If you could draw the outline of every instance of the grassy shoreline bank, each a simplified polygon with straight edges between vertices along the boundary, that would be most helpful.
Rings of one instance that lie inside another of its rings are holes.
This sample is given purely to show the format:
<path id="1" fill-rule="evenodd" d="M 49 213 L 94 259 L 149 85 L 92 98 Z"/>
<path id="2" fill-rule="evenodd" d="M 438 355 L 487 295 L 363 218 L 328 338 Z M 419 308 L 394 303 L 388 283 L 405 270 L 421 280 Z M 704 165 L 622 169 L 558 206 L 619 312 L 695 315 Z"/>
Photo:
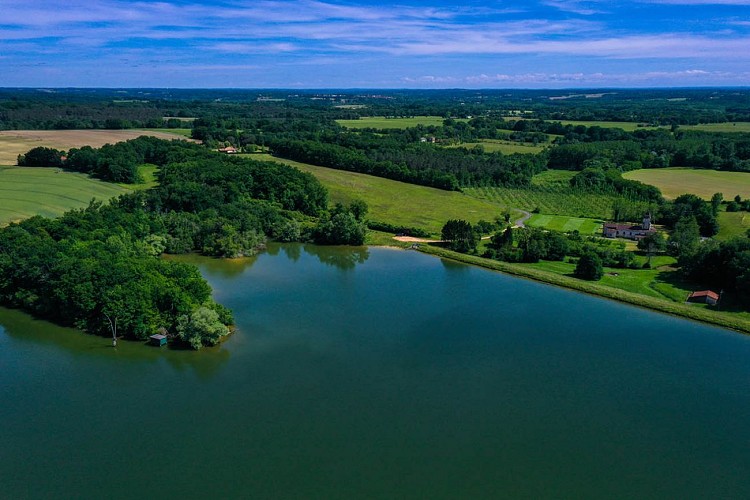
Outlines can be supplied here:
<path id="1" fill-rule="evenodd" d="M 682 303 L 678 303 L 634 293 L 614 288 L 594 282 L 590 282 L 537 269 L 518 264 L 497 261 L 451 251 L 443 248 L 422 244 L 418 250 L 426 254 L 448 259 L 524 278 L 613 300 L 664 313 L 729 329 L 745 334 L 750 334 L 750 321 L 739 317 L 729 317 L 728 314 Z"/>

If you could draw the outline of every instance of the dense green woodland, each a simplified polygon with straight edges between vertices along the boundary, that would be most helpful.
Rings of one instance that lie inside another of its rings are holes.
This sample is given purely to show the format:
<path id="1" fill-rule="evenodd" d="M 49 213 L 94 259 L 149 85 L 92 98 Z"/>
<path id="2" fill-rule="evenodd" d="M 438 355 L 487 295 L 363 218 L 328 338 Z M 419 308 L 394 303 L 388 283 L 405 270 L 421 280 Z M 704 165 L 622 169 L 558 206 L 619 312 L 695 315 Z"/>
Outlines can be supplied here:
<path id="1" fill-rule="evenodd" d="M 85 148 L 86 162 L 78 162 L 76 150 L 69 153 L 59 166 L 91 173 L 107 180 L 120 179 L 114 171 L 87 166 L 116 163 L 132 167 L 145 161 L 159 165 L 157 188 L 125 195 L 106 205 L 92 202 L 88 208 L 69 212 L 59 219 L 31 218 L 0 230 L 0 303 L 30 311 L 36 315 L 99 334 L 111 335 L 116 324 L 118 335 L 140 339 L 164 329 L 175 339 L 193 347 L 215 344 L 228 330 L 232 315 L 210 298 L 210 288 L 195 267 L 159 258 L 161 254 L 196 252 L 219 257 L 251 256 L 264 246 L 267 236 L 283 241 L 313 241 L 323 244 L 363 244 L 365 235 L 367 206 L 357 201 L 349 207 L 336 206 L 329 214 L 326 189 L 311 175 L 288 166 L 228 157 L 189 142 L 142 138 L 98 149 Z M 33 158 L 62 152 L 33 150 L 26 158 Z"/>

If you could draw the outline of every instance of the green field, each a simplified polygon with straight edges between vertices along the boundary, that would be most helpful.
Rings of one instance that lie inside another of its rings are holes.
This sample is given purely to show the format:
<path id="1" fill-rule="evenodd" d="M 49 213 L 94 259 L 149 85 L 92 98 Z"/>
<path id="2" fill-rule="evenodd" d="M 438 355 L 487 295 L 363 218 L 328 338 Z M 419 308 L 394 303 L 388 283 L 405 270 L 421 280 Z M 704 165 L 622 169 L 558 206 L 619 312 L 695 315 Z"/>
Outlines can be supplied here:
<path id="1" fill-rule="evenodd" d="M 546 186 L 536 186 L 529 189 L 492 187 L 464 188 L 465 193 L 476 198 L 490 201 L 499 205 L 523 209 L 529 211 L 537 211 L 543 214 L 551 214 L 585 218 L 603 219 L 611 216 L 613 197 L 605 195 L 575 192 L 565 185 L 548 185 Z"/>
<path id="2" fill-rule="evenodd" d="M 684 302 L 691 291 L 695 291 L 695 286 L 687 283 L 681 278 L 678 272 L 671 266 L 676 260 L 671 257 L 661 256 L 653 259 L 652 264 L 656 267 L 651 269 L 631 269 L 605 268 L 605 273 L 599 283 L 606 286 L 621 290 L 680 303 Z M 572 276 L 576 265 L 569 262 L 559 262 L 541 261 L 534 264 L 526 264 L 530 267 L 551 272 L 556 274 Z"/>
<path id="3" fill-rule="evenodd" d="M 695 194 L 705 199 L 710 199 L 715 192 L 723 193 L 725 199 L 730 199 L 738 194 L 745 198 L 750 197 L 750 173 L 742 172 L 730 172 L 674 167 L 676 168 L 646 169 L 635 170 L 622 174 L 624 178 L 640 181 L 658 187 L 666 198 L 672 199 L 682 194 L 688 193 Z"/>
<path id="4" fill-rule="evenodd" d="M 252 159 L 271 161 L 288 164 L 315 175 L 328 190 L 331 203 L 340 202 L 346 204 L 356 198 L 364 200 L 369 206 L 369 217 L 374 220 L 424 229 L 438 235 L 446 221 L 450 219 L 463 219 L 475 223 L 481 219 L 492 221 L 495 217 L 500 216 L 505 207 L 501 204 L 476 198 L 457 192 L 446 191 L 428 187 L 405 183 L 363 174 L 310 165 L 261 154 L 246 155 Z"/>
<path id="5" fill-rule="evenodd" d="M 604 128 L 619 128 L 628 131 L 634 131 L 640 129 L 656 128 L 655 127 L 639 126 L 645 124 L 640 124 L 636 122 L 610 121 L 589 121 L 567 120 L 548 120 L 551 121 L 558 121 L 565 125 L 574 125 L 572 126 L 582 125 L 588 127 L 596 126 Z"/>
<path id="6" fill-rule="evenodd" d="M 404 129 L 414 127 L 418 125 L 429 126 L 442 126 L 443 122 L 446 118 L 438 116 L 419 116 L 407 118 L 390 118 L 379 116 L 381 117 L 365 117 L 355 120 L 336 120 L 337 123 L 343 127 L 357 129 L 367 128 L 384 129 Z M 456 120 L 459 121 L 467 121 L 465 120 Z"/>
<path id="7" fill-rule="evenodd" d="M 126 188 L 116 185 L 92 179 L 83 174 L 66 172 L 52 168 L 8 167 L 0 167 L 0 226 L 35 215 L 56 217 L 68 210 L 87 206 L 91 199 L 106 200 L 127 192 Z"/>
<path id="8" fill-rule="evenodd" d="M 717 123 L 693 125 L 682 125 L 678 128 L 686 130 L 698 130 L 712 132 L 725 132 L 750 133 L 750 122 L 728 122 L 726 123 Z"/>
<path id="9" fill-rule="evenodd" d="M 537 174 L 532 177 L 532 185 L 537 186 L 543 186 L 547 187 L 552 186 L 570 186 L 570 180 L 579 172 L 568 170 L 547 170 L 538 174 Z"/>
<path id="10" fill-rule="evenodd" d="M 169 129 L 165 128 L 157 128 L 151 129 L 147 128 L 142 130 L 150 132 L 158 132 L 178 135 L 183 137 L 190 138 L 192 133 L 192 128 L 173 128 Z M 181 137 L 175 137 L 176 139 Z"/>
<path id="11" fill-rule="evenodd" d="M 500 152 L 504 154 L 522 153 L 525 154 L 535 154 L 544 150 L 545 146 L 535 145 L 528 145 L 521 143 L 510 141 L 492 140 L 489 139 L 476 142 L 464 143 L 448 146 L 452 148 L 462 147 L 465 148 L 470 149 L 478 145 L 481 145 L 486 153 Z"/>
<path id="12" fill-rule="evenodd" d="M 603 221 L 595 219 L 570 217 L 566 216 L 534 214 L 526 223 L 528 226 L 563 232 L 570 232 L 576 230 L 583 235 L 600 234 L 602 229 L 602 225 Z"/>
<path id="13" fill-rule="evenodd" d="M 720 212 L 718 215 L 718 219 L 720 230 L 716 238 L 720 240 L 725 240 L 740 236 L 744 237 L 750 229 L 750 212 Z"/>

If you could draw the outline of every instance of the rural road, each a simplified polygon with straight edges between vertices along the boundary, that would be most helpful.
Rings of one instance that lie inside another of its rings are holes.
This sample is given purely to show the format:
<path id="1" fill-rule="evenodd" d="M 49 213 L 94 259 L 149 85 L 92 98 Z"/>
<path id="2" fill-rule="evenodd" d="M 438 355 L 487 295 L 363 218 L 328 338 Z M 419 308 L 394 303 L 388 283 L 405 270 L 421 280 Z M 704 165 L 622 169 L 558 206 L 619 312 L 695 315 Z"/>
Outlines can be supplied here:
<path id="1" fill-rule="evenodd" d="M 524 214 L 521 218 L 517 219 L 514 223 L 515 227 L 524 228 L 525 226 L 525 222 L 533 215 L 529 212 L 524 210 L 519 209 L 515 209 L 518 210 Z"/>
<path id="2" fill-rule="evenodd" d="M 394 236 L 393 239 L 401 242 L 422 243 L 438 243 L 445 242 L 442 240 L 437 240 L 425 238 L 421 238 L 405 236 Z M 521 209 L 516 209 L 524 214 L 522 217 L 514 221 L 514 227 L 525 228 L 525 222 L 533 215 L 529 212 Z M 491 236 L 485 236 L 480 239 L 487 239 L 491 238 Z"/>

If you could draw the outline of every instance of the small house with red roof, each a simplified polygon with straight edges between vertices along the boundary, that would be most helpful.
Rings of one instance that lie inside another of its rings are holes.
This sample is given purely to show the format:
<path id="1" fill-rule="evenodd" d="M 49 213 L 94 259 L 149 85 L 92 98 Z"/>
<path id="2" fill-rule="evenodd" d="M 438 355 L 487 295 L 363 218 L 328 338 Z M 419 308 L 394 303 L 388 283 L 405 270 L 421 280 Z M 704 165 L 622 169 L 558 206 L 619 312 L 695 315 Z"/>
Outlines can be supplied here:
<path id="1" fill-rule="evenodd" d="M 720 296 L 716 293 L 710 290 L 704 290 L 700 291 L 697 291 L 690 294 L 686 302 L 700 303 L 704 303 L 712 305 L 716 305 L 718 303 Z"/>

